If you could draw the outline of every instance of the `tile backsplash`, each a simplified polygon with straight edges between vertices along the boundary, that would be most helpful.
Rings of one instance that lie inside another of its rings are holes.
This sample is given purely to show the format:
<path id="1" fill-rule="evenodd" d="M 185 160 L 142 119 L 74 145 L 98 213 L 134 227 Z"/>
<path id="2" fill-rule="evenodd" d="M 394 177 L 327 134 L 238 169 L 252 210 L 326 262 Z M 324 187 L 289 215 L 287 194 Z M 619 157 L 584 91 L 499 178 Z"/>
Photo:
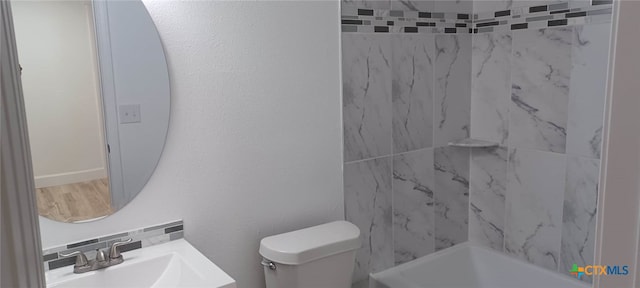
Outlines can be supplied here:
<path id="1" fill-rule="evenodd" d="M 67 266 L 74 265 L 76 257 L 62 257 L 61 254 L 67 254 L 76 251 L 83 251 L 89 259 L 93 259 L 96 253 L 96 249 L 105 249 L 110 248 L 111 244 L 131 238 L 133 242 L 119 246 L 119 252 L 124 252 L 164 243 L 183 238 L 184 226 L 182 220 L 167 223 L 129 231 L 100 237 L 68 244 L 43 250 L 43 259 L 45 271 Z"/>
<path id="2" fill-rule="evenodd" d="M 536 29 L 552 27 L 604 23 L 609 22 L 612 11 L 612 1 L 595 1 L 591 3 L 580 0 L 565 2 L 549 1 L 548 5 L 541 5 L 533 1 L 528 1 L 531 6 L 519 6 L 508 9 L 486 11 L 475 13 L 438 9 L 445 5 L 436 5 L 440 3 L 457 2 L 457 1 L 391 1 L 407 5 L 395 5 L 391 8 L 383 9 L 379 7 L 389 7 L 377 5 L 372 8 L 354 3 L 342 5 L 342 32 L 349 33 L 357 32 L 362 33 L 458 33 L 462 34 L 498 32 L 527 29 Z M 473 1 L 477 8 L 483 8 L 491 5 L 492 1 Z M 426 2 L 435 2 L 435 5 L 413 5 Z"/>
<path id="3" fill-rule="evenodd" d="M 472 241 L 551 270 L 567 275 L 571 264 L 587 265 L 593 261 L 596 208 L 612 6 L 612 1 L 473 1 L 454 9 L 443 3 L 456 1 L 365 1 L 343 1 L 342 17 L 345 216 L 363 230 L 364 244 L 357 255 L 354 282 L 366 281 L 368 275 L 466 241 Z M 448 142 L 467 137 L 499 143 L 495 148 L 449 148 Z"/>

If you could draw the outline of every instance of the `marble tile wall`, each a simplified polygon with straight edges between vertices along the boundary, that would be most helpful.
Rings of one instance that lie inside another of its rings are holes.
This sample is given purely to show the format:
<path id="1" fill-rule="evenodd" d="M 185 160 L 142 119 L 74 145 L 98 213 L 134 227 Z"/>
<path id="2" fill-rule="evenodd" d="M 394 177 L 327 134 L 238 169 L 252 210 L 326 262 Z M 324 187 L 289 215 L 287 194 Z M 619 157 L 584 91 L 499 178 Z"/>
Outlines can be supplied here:
<path id="1" fill-rule="evenodd" d="M 433 138 L 433 85 L 435 54 L 434 35 L 391 35 L 392 56 L 391 63 L 392 69 L 393 144 L 394 153 L 400 153 L 424 148 L 432 146 Z"/>
<path id="2" fill-rule="evenodd" d="M 471 152 L 470 186 L 469 239 L 548 269 L 568 274 L 573 263 L 582 266 L 593 263 L 594 238 L 603 119 L 607 72 L 610 23 L 480 34 L 473 35 L 471 118 L 471 137 L 500 143 L 500 148 L 491 151 L 475 149 Z M 581 277 L 582 281 L 591 282 L 590 277 Z"/>
<path id="3" fill-rule="evenodd" d="M 566 133 L 568 109 L 569 83 L 572 65 L 571 60 L 572 28 L 564 27 L 517 32 L 513 32 L 513 38 L 511 99 L 509 110 L 509 146 L 561 153 L 566 152 Z"/>
<path id="4" fill-rule="evenodd" d="M 511 90 L 511 67 L 512 35 L 510 31 L 500 33 L 493 33 L 477 34 L 473 36 L 472 57 L 473 61 L 472 68 L 472 85 L 471 110 L 470 115 L 473 126 L 470 133 L 473 138 L 495 142 L 501 145 L 506 146 L 509 133 L 508 128 L 509 109 Z"/>
<path id="5" fill-rule="evenodd" d="M 470 109 L 470 84 L 471 82 L 469 70 L 471 66 L 471 34 L 458 34 L 456 35 L 436 35 L 435 40 L 435 47 L 436 51 L 435 60 L 435 81 L 434 85 L 435 103 L 434 144 L 437 146 L 446 146 L 448 142 L 469 137 Z"/>
<path id="6" fill-rule="evenodd" d="M 391 154 L 391 123 L 392 115 L 390 107 L 391 103 L 391 53 L 389 37 L 385 35 L 365 34 L 356 34 L 348 35 L 344 34 L 342 38 L 342 47 L 343 59 L 342 63 L 343 77 L 344 157 L 346 161 L 359 160 Z"/>
<path id="7" fill-rule="evenodd" d="M 467 240 L 468 215 L 469 150 L 446 147 L 448 141 L 469 136 L 471 45 L 471 35 L 352 33 L 342 33 L 344 157 L 345 218 L 358 226 L 362 232 L 363 247 L 357 252 L 354 282 L 360 283 L 367 280 L 369 273 L 377 272 Z M 403 5 L 421 6 L 423 2 L 403 2 Z"/>
<path id="8" fill-rule="evenodd" d="M 512 149 L 509 154 L 509 158 L 507 182 L 506 213 L 505 240 L 505 252 L 519 258 L 551 270 L 557 270 L 559 261 L 562 221 L 563 194 L 565 186 L 565 155 L 555 153 L 525 149 Z"/>
<path id="9" fill-rule="evenodd" d="M 388 9 L 408 11 L 435 11 L 444 12 L 471 13 L 473 10 L 473 1 L 469 0 L 342 0 L 343 7 L 352 7 L 372 9 Z"/>
<path id="10" fill-rule="evenodd" d="M 466 241 L 472 241 L 545 268 L 568 274 L 571 264 L 584 265 L 592 262 L 607 69 L 610 23 L 599 19 L 597 24 L 552 27 L 540 29 L 506 30 L 473 34 L 459 33 L 406 34 L 350 32 L 342 34 L 343 74 L 344 178 L 346 218 L 361 228 L 364 246 L 357 253 L 354 281 L 366 286 L 367 275 Z M 373 9 L 386 9 L 410 11 L 432 11 L 471 12 L 493 11 L 548 4 L 553 1 L 485 1 L 440 3 L 436 1 L 393 0 L 389 1 L 343 1 L 343 6 Z M 467 137 L 496 142 L 500 147 L 476 149 L 448 147 L 447 142 Z M 574 0 L 571 7 L 582 5 L 586 1 Z"/>
<path id="11" fill-rule="evenodd" d="M 438 250 L 444 249 L 468 240 L 469 183 L 469 149 L 465 148 L 447 147 L 439 147 L 434 150 L 435 188 L 434 194 L 435 208 L 435 249 Z"/>
<path id="12" fill-rule="evenodd" d="M 435 187 L 433 170 L 434 160 L 433 149 L 424 149 L 394 156 L 393 161 L 394 170 L 393 175 L 393 230 L 395 263 L 400 264 L 431 253 L 435 251 L 434 192 Z"/>
<path id="13" fill-rule="evenodd" d="M 499 251 L 503 249 L 504 241 L 506 196 L 507 186 L 507 150 L 504 146 L 495 148 L 489 148 L 473 149 L 471 152 L 469 190 L 470 205 L 469 218 L 469 240 L 483 245 Z"/>
<path id="14" fill-rule="evenodd" d="M 392 211 L 392 193 L 391 189 L 392 183 L 391 177 L 392 165 L 390 157 L 384 157 L 375 159 L 348 163 L 344 164 L 344 184 L 345 202 L 349 205 L 345 212 L 346 219 L 361 228 L 362 246 L 357 252 L 354 276 L 355 281 L 365 280 L 370 272 L 377 272 L 393 266 Z"/>

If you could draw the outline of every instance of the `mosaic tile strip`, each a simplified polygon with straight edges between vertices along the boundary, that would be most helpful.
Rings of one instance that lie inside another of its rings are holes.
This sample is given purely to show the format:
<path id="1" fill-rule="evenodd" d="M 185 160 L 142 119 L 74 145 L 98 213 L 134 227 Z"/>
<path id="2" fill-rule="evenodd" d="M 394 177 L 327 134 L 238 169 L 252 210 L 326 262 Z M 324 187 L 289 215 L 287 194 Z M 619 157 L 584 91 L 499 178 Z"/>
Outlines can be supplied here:
<path id="1" fill-rule="evenodd" d="M 438 33 L 472 33 L 473 15 L 461 13 L 451 13 L 410 11 L 396 10 L 364 9 L 347 6 L 342 6 L 342 32 L 348 32 L 371 33 Z"/>
<path id="2" fill-rule="evenodd" d="M 575 8 L 571 6 L 573 2 L 518 8 L 510 10 L 474 14 L 474 19 L 473 28 L 480 29 L 475 33 L 494 32 L 499 32 L 511 30 L 530 29 L 536 29 L 559 26 L 569 26 L 611 22 L 612 6 L 611 2 L 597 1 L 593 1 L 591 6 L 585 7 Z"/>
<path id="3" fill-rule="evenodd" d="M 554 4 L 515 8 L 510 10 L 492 11 L 474 14 L 443 13 L 430 11 L 413 11 L 366 9 L 344 6 L 342 12 L 342 32 L 349 33 L 428 33 L 437 34 L 448 33 L 463 34 L 497 32 L 526 29 L 538 29 L 559 26 L 570 26 L 611 22 L 612 0 L 593 0 L 589 7 L 573 7 L 574 2 L 554 3 Z"/>
<path id="4" fill-rule="evenodd" d="M 182 220 L 171 222 L 135 230 L 95 238 L 43 250 L 43 259 L 45 271 L 59 268 L 75 264 L 75 256 L 71 257 L 61 257 L 60 254 L 67 254 L 78 250 L 84 252 L 89 259 L 95 258 L 96 253 L 96 249 L 106 249 L 116 242 L 131 238 L 133 242 L 120 246 L 120 252 L 124 252 L 160 244 L 183 238 L 184 226 Z"/>

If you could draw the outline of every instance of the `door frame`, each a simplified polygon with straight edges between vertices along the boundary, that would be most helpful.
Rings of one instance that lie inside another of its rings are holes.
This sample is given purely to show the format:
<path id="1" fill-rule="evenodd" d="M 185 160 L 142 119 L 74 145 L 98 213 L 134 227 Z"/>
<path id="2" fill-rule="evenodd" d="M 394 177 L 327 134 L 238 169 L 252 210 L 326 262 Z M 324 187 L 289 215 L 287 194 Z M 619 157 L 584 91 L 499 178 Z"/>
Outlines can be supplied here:
<path id="1" fill-rule="evenodd" d="M 45 281 L 35 189 L 21 81 L 10 1 L 0 1 L 0 183 L 0 246 L 0 271 L 0 287 L 45 287 Z"/>

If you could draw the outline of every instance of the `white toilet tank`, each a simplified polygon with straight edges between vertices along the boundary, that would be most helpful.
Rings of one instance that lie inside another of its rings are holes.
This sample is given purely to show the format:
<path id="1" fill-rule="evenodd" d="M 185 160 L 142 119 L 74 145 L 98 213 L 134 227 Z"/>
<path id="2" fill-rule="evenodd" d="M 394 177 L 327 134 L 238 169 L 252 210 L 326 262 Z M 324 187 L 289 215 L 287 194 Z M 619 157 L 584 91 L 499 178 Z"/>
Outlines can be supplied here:
<path id="1" fill-rule="evenodd" d="M 354 267 L 356 250 L 361 246 L 359 229 L 353 224 L 346 221 L 333 222 L 264 238 L 261 242 L 259 252 L 263 257 L 262 263 L 264 267 L 266 288 L 350 288 L 352 275 Z"/>

